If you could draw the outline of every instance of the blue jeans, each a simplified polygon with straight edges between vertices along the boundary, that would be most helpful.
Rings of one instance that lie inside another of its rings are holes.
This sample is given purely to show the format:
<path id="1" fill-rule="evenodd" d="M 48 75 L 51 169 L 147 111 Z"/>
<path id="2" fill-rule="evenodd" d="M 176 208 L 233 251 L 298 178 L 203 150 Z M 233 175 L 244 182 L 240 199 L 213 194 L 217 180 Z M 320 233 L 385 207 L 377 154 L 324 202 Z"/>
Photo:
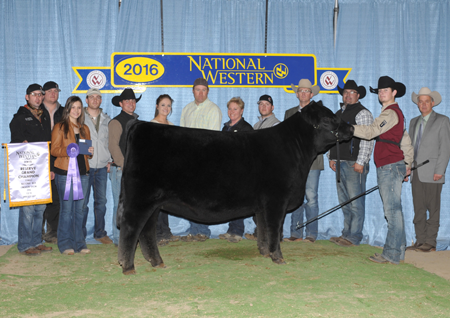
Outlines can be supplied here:
<path id="1" fill-rule="evenodd" d="M 84 218 L 83 207 L 85 199 L 73 200 L 73 182 L 71 182 L 69 200 L 64 200 L 64 196 L 67 176 L 63 175 L 55 174 L 55 180 L 60 200 L 60 214 L 57 235 L 57 244 L 61 253 L 68 249 L 72 249 L 76 252 L 80 252 L 83 249 L 87 249 L 85 238 L 83 232 L 83 222 Z M 83 194 L 84 198 L 86 198 L 89 182 L 89 175 L 80 175 Z"/>
<path id="2" fill-rule="evenodd" d="M 111 238 L 114 244 L 117 245 L 119 244 L 119 240 L 120 232 L 117 228 L 116 220 L 117 216 L 117 211 L 118 207 L 121 188 L 122 168 L 116 166 L 112 166 L 111 165 L 109 179 L 110 177 L 114 204 L 113 213 L 112 228 L 113 226 L 112 238 Z"/>
<path id="3" fill-rule="evenodd" d="M 366 191 L 366 181 L 369 170 L 369 163 L 365 164 L 363 170 L 362 174 L 356 172 L 352 166 L 356 161 L 341 161 L 340 167 L 341 169 L 341 182 L 336 184 L 339 202 L 342 203 Z M 362 233 L 364 224 L 365 214 L 365 195 L 359 198 L 342 207 L 342 209 L 344 216 L 344 228 L 342 232 L 342 237 L 350 241 L 355 245 L 359 245 L 363 237 Z"/>
<path id="4" fill-rule="evenodd" d="M 107 201 L 106 197 L 107 181 L 107 167 L 98 169 L 94 168 L 90 168 L 89 181 L 89 185 L 87 190 L 87 194 L 84 201 L 83 212 L 85 216 L 83 222 L 83 233 L 85 238 L 87 234 L 86 226 L 89 209 L 88 205 L 89 203 L 91 186 L 93 188 L 94 198 L 94 213 L 95 219 L 94 234 L 94 238 L 101 238 L 107 235 L 107 233 L 105 230 L 105 223 L 106 205 Z"/>
<path id="5" fill-rule="evenodd" d="M 42 244 L 42 229 L 43 215 L 46 208 L 46 204 L 37 205 L 23 206 L 19 208 L 18 233 L 18 248 L 19 252 L 23 252 L 31 248 L 37 247 Z"/>
<path id="6" fill-rule="evenodd" d="M 400 260 L 403 260 L 406 246 L 406 240 L 404 224 L 404 219 L 402 211 L 401 198 L 402 183 L 406 172 L 406 167 L 402 159 L 401 161 L 377 168 L 377 178 L 380 195 L 382 199 L 384 212 L 385 217 L 388 223 L 388 231 L 382 255 L 385 259 L 393 263 L 398 264 Z"/>
<path id="7" fill-rule="evenodd" d="M 303 238 L 303 228 L 299 229 L 296 229 L 297 225 L 304 223 L 304 213 L 307 221 L 311 219 L 318 216 L 319 209 L 318 202 L 318 193 L 319 179 L 321 170 L 310 170 L 308 175 L 306 184 L 305 193 L 306 203 L 304 203 L 296 210 L 291 214 L 291 226 L 290 231 L 292 237 Z M 318 221 L 316 221 L 311 223 L 306 226 L 306 237 L 311 237 L 316 239 L 318 234 Z"/>
<path id="8" fill-rule="evenodd" d="M 209 237 L 211 236 L 211 232 L 208 226 L 208 225 L 201 224 L 189 221 L 190 225 L 190 228 L 188 229 L 188 233 L 194 235 L 201 234 L 205 235 Z"/>

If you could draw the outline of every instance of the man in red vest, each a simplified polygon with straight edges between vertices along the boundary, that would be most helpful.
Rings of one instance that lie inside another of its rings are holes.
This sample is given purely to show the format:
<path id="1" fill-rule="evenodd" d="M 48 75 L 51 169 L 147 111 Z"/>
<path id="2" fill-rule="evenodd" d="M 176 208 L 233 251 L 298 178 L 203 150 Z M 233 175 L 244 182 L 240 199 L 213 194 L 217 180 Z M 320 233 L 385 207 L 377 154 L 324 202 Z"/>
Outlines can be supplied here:
<path id="1" fill-rule="evenodd" d="M 383 76 L 379 78 L 377 90 L 370 87 L 371 93 L 378 94 L 379 101 L 382 105 L 381 113 L 370 126 L 354 125 L 355 129 L 354 136 L 368 140 L 376 138 L 376 143 L 374 153 L 374 159 L 377 170 L 377 180 L 380 194 L 383 204 L 384 214 L 388 224 L 388 231 L 382 254 L 375 253 L 369 260 L 378 263 L 388 263 L 397 264 L 404 259 L 406 240 L 401 201 L 401 192 L 403 180 L 407 181 L 413 161 L 414 150 L 411 144 L 411 140 L 405 129 L 404 116 L 394 98 L 404 96 L 406 89 L 405 85 L 387 76 Z"/>

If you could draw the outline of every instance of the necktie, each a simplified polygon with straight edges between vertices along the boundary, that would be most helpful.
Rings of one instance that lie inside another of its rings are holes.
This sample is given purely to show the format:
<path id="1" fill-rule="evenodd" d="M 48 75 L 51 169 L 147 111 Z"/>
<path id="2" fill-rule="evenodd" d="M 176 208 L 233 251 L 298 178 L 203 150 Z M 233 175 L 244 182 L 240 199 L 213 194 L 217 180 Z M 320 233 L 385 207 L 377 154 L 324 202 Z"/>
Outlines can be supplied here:
<path id="1" fill-rule="evenodd" d="M 421 139 L 423 130 L 423 124 L 424 120 L 422 117 L 418 133 L 417 134 L 415 143 L 414 148 L 414 159 L 417 160 L 418 151 L 420 144 Z"/>

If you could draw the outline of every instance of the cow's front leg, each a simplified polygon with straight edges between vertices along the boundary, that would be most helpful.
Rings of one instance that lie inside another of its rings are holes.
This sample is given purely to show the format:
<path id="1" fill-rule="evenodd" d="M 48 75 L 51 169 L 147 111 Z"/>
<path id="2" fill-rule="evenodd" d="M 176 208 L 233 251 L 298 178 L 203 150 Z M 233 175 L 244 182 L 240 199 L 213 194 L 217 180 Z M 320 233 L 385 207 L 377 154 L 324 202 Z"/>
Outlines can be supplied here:
<path id="1" fill-rule="evenodd" d="M 144 257 L 154 267 L 164 268 L 165 266 L 161 257 L 157 246 L 157 242 L 156 227 L 159 214 L 159 208 L 157 208 L 155 212 L 153 212 L 151 216 L 147 221 L 139 237 L 140 245 L 141 250 Z"/>

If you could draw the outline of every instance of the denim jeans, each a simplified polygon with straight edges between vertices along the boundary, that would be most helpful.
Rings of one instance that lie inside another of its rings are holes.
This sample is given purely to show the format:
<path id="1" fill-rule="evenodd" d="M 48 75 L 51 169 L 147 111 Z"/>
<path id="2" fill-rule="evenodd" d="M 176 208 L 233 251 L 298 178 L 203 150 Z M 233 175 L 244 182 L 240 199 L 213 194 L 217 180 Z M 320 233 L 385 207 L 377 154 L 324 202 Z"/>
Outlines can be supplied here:
<path id="1" fill-rule="evenodd" d="M 305 193 L 306 203 L 304 203 L 296 210 L 291 214 L 291 229 L 290 227 L 291 236 L 299 238 L 303 238 L 303 228 L 299 229 L 296 229 L 297 225 L 304 223 L 304 213 L 307 221 L 317 216 L 319 211 L 318 200 L 318 193 L 319 179 L 321 170 L 310 170 L 308 175 L 306 184 Z M 316 221 L 311 223 L 306 226 L 306 237 L 311 237 L 316 239 L 318 234 L 318 221 Z"/>
<path id="2" fill-rule="evenodd" d="M 94 168 L 90 168 L 89 181 L 89 185 L 87 190 L 87 194 L 84 201 L 83 211 L 84 215 L 83 226 L 83 233 L 85 238 L 87 235 L 86 225 L 89 209 L 88 205 L 89 203 L 91 186 L 93 188 L 95 225 L 94 228 L 94 238 L 101 238 L 107 235 L 107 233 L 105 230 L 105 223 L 106 205 L 107 201 L 106 197 L 107 181 L 107 167 L 98 169 Z"/>
<path id="3" fill-rule="evenodd" d="M 42 229 L 43 215 L 46 208 L 46 204 L 37 205 L 23 206 L 19 208 L 18 233 L 18 248 L 19 252 L 23 252 L 31 248 L 36 247 L 42 244 Z"/>
<path id="4" fill-rule="evenodd" d="M 211 232 L 208 226 L 208 225 L 201 224 L 189 221 L 190 225 L 190 228 L 188 229 L 188 233 L 194 235 L 201 234 L 205 235 L 209 237 L 211 236 Z"/>
<path id="5" fill-rule="evenodd" d="M 402 183 L 406 172 L 406 167 L 403 160 L 377 168 L 377 178 L 380 195 L 382 199 L 384 212 L 385 217 L 388 223 L 388 231 L 382 255 L 384 258 L 393 263 L 398 264 L 400 260 L 403 260 L 406 246 L 406 240 L 404 224 L 404 219 L 402 211 L 401 198 Z"/>
<path id="6" fill-rule="evenodd" d="M 366 191 L 366 181 L 369 170 L 369 165 L 368 163 L 364 165 L 362 174 L 356 172 L 352 166 L 356 161 L 341 161 L 340 166 L 341 182 L 336 184 L 339 202 L 342 203 Z M 350 241 L 355 245 L 359 245 L 363 237 L 362 233 L 364 224 L 365 214 L 365 195 L 355 200 L 342 207 L 344 218 L 344 228 L 342 232 L 342 237 Z"/>
<path id="7" fill-rule="evenodd" d="M 119 240 L 120 232 L 117 228 L 116 220 L 117 216 L 117 209 L 118 207 L 121 188 L 122 168 L 115 166 L 111 166 L 110 171 L 109 177 L 111 181 L 111 185 L 114 203 L 113 213 L 112 228 L 113 226 L 112 238 L 111 238 L 114 244 L 117 245 L 119 244 Z"/>
<path id="8" fill-rule="evenodd" d="M 84 199 L 77 200 L 73 200 L 73 182 L 71 182 L 69 200 L 64 200 L 64 196 L 67 176 L 63 175 L 55 174 L 56 185 L 60 199 L 60 214 L 57 235 L 57 244 L 61 253 L 68 249 L 72 249 L 76 252 L 80 252 L 83 249 L 87 249 L 85 238 L 83 232 L 83 225 L 84 215 L 83 211 Z M 89 175 L 80 175 L 83 194 L 84 198 L 86 198 L 87 191 L 89 184 Z"/>

